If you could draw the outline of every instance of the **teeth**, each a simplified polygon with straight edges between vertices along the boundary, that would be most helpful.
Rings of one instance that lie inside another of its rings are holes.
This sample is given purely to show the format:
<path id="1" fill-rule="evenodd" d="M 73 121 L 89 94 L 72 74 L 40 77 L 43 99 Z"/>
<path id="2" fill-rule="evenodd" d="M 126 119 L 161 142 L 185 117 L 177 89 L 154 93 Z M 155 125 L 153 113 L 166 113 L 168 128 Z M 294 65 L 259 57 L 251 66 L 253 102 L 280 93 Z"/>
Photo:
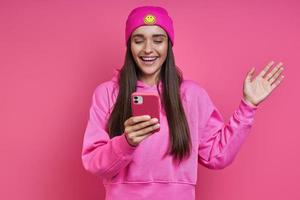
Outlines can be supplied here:
<path id="1" fill-rule="evenodd" d="M 142 60 L 147 61 L 152 61 L 156 60 L 157 57 L 141 57 Z"/>

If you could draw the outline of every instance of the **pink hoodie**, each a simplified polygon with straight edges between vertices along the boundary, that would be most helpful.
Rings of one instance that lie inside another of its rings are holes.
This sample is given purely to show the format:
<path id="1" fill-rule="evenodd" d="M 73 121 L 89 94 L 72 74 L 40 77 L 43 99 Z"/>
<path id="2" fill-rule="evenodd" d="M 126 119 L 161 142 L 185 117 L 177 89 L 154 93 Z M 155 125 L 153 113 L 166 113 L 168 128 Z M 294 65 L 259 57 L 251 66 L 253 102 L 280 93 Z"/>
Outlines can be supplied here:
<path id="1" fill-rule="evenodd" d="M 211 169 L 221 169 L 232 163 L 240 147 L 249 133 L 254 120 L 254 113 L 258 107 L 250 105 L 242 98 L 238 107 L 230 118 L 228 124 L 225 124 L 221 114 L 215 106 L 205 90 L 196 82 L 191 80 L 184 80 L 181 86 L 181 90 L 180 94 L 188 122 L 192 141 L 192 152 L 190 157 L 186 159 L 179 165 L 173 162 L 171 156 L 162 157 L 169 147 L 169 136 L 167 118 L 163 109 L 160 114 L 160 131 L 155 133 L 144 140 L 136 147 L 129 145 L 124 134 L 110 139 L 105 126 L 110 115 L 118 93 L 118 85 L 117 81 L 119 69 L 116 69 L 114 76 L 112 80 L 104 82 L 97 86 L 93 94 L 90 110 L 90 116 L 87 125 L 83 141 L 82 158 L 83 165 L 86 170 L 102 178 L 106 191 L 106 200 L 118 200 L 122 199 L 139 200 L 163 200 L 167 199 L 186 200 L 191 200 L 195 199 L 195 187 L 197 179 L 197 168 L 198 163 Z M 139 80 L 137 82 L 137 91 L 142 91 L 157 92 L 156 86 L 150 86 Z M 159 88 L 163 85 L 160 81 Z"/>

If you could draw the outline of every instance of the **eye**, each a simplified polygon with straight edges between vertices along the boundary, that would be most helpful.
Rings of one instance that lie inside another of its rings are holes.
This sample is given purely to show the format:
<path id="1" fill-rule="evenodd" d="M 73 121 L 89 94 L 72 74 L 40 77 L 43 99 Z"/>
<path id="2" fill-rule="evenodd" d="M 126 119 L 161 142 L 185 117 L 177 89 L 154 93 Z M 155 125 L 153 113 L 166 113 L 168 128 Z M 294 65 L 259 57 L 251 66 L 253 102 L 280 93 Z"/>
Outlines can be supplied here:
<path id="1" fill-rule="evenodd" d="M 153 42 L 158 43 L 162 43 L 164 41 L 159 41 L 161 40 L 157 41 L 159 40 Z"/>
<path id="2" fill-rule="evenodd" d="M 136 44 L 142 43 L 144 41 L 135 41 Z"/>

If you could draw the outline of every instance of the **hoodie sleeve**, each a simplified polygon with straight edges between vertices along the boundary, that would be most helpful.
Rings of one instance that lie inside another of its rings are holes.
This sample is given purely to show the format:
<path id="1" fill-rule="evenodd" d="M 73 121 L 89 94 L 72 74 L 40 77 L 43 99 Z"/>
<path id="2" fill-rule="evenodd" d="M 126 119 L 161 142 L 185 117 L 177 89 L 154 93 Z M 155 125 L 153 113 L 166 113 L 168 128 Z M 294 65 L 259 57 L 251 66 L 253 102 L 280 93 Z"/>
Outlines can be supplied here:
<path id="1" fill-rule="evenodd" d="M 200 125 L 199 132 L 198 162 L 204 166 L 211 169 L 222 169 L 232 163 L 237 154 L 239 149 L 249 133 L 253 123 L 254 119 L 254 114 L 258 107 L 253 105 L 248 104 L 242 97 L 238 107 L 230 118 L 228 123 L 225 123 L 223 118 L 220 112 L 215 106 L 210 98 L 203 88 L 201 100 L 202 104 L 203 105 L 199 108 L 204 110 L 205 115 L 204 119 L 204 123 Z"/>
<path id="2" fill-rule="evenodd" d="M 118 174 L 120 170 L 126 166 L 132 159 L 134 151 L 137 147 L 131 146 L 127 141 L 124 133 L 119 136 L 115 136 L 111 140 L 105 128 L 109 117 L 108 112 L 109 108 L 108 95 L 108 91 L 104 83 L 101 83 L 95 90 L 92 97 L 92 101 L 91 106 L 89 112 L 89 118 L 86 129 L 84 134 L 82 152 L 81 156 L 83 165 L 86 170 L 94 174 L 103 178 L 108 178 Z"/>

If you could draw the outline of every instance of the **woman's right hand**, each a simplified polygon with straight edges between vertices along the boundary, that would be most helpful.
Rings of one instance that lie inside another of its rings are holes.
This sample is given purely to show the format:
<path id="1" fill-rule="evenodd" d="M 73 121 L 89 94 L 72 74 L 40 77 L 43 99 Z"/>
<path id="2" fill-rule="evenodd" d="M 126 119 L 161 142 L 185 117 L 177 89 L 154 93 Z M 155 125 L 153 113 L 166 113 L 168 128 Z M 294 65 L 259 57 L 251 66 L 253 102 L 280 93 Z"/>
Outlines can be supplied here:
<path id="1" fill-rule="evenodd" d="M 156 118 L 151 118 L 150 116 L 146 115 L 142 115 L 140 116 L 133 116 L 129 118 L 124 122 L 125 134 L 127 140 L 130 145 L 135 146 L 136 146 L 147 137 L 151 135 L 151 131 L 158 129 L 159 127 L 158 119 Z"/>

